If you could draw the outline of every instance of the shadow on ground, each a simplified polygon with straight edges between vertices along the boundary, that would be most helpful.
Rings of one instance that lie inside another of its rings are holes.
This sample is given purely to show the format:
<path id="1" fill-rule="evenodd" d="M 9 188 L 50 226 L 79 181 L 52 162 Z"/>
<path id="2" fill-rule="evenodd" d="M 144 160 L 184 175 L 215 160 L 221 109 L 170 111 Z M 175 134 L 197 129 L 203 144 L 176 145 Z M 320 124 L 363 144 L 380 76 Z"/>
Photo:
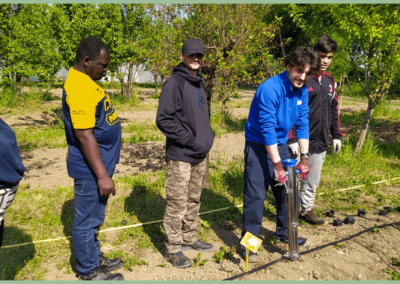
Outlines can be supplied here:
<path id="1" fill-rule="evenodd" d="M 35 245 L 31 244 L 12 248 L 3 248 L 9 245 L 32 242 L 32 237 L 28 235 L 23 232 L 18 228 L 14 227 L 7 227 L 7 223 L 5 223 L 4 235 L 2 248 L 0 250 L 0 280 L 14 280 L 21 270 L 25 267 L 27 263 L 33 259 L 36 253 Z M 28 274 L 23 273 L 19 278 L 22 280 L 35 280 L 35 278 L 28 273 Z"/>
<path id="2" fill-rule="evenodd" d="M 72 228 L 74 217 L 74 199 L 70 199 L 65 202 L 62 207 L 61 221 L 63 225 L 64 226 L 63 231 L 65 237 L 69 237 L 68 239 L 69 243 L 69 247 L 71 252 L 69 260 L 70 265 L 73 272 L 77 273 L 76 267 L 77 263 L 77 262 L 74 256 L 72 242 L 71 236 L 72 234 Z"/>

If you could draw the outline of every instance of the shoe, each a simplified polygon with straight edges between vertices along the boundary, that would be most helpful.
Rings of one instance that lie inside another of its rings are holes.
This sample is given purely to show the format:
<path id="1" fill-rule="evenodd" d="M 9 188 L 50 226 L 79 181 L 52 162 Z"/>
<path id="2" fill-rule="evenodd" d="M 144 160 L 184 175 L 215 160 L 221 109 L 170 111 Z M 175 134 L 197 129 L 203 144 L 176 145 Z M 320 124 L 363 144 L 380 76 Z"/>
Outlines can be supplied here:
<path id="1" fill-rule="evenodd" d="M 87 276 L 83 276 L 81 275 L 79 276 L 79 280 L 124 280 L 124 278 L 122 274 L 118 273 L 111 273 L 108 271 L 104 269 L 97 267 L 91 274 Z"/>
<path id="2" fill-rule="evenodd" d="M 174 267 L 179 268 L 186 268 L 190 266 L 190 262 L 189 258 L 184 255 L 180 250 L 179 252 L 175 253 L 166 253 L 164 257 L 165 257 L 165 259 L 169 261 Z"/>
<path id="3" fill-rule="evenodd" d="M 100 254 L 99 266 L 98 264 L 99 268 L 107 270 L 109 272 L 116 271 L 114 270 L 119 269 L 123 267 L 123 263 L 121 259 L 119 258 L 110 259 L 106 257 L 106 256 L 102 251 Z"/>
<path id="4" fill-rule="evenodd" d="M 282 245 L 287 244 L 289 243 L 287 238 L 283 238 L 275 236 L 275 239 L 276 243 L 274 243 L 278 246 Z M 301 247 L 305 245 L 307 241 L 307 239 L 302 237 L 299 237 L 298 240 L 298 246 Z"/>
<path id="5" fill-rule="evenodd" d="M 181 249 L 184 250 L 188 250 L 193 249 L 202 252 L 209 252 L 213 250 L 213 245 L 209 243 L 208 243 L 198 240 L 198 241 L 194 243 L 191 245 L 182 245 Z"/>
<path id="6" fill-rule="evenodd" d="M 250 249 L 249 251 L 248 262 L 251 263 L 255 263 L 260 261 L 259 258 L 258 254 L 253 252 Z M 244 249 L 242 249 L 241 257 L 245 260 L 246 260 L 246 250 Z"/>
<path id="7" fill-rule="evenodd" d="M 319 217 L 314 213 L 313 209 L 310 210 L 305 213 L 306 214 L 301 213 L 300 217 L 312 225 L 319 226 L 323 226 L 328 224 L 328 222 L 324 219 Z"/>

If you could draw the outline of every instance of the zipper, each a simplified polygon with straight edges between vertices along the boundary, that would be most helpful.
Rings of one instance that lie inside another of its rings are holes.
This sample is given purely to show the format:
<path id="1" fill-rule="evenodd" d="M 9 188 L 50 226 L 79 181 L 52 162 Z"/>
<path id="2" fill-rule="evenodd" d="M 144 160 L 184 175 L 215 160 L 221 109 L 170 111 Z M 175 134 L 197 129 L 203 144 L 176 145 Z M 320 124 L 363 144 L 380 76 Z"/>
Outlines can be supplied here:
<path id="1" fill-rule="evenodd" d="M 320 110 L 322 107 L 321 99 L 322 79 L 322 75 L 320 79 L 319 77 L 318 80 L 320 86 L 318 94 L 319 94 Z M 322 123 L 319 123 L 320 127 L 319 125 L 319 130 L 317 140 L 317 150 L 316 148 L 317 152 L 319 149 L 320 139 L 321 131 L 321 127 Z"/>
<path id="2" fill-rule="evenodd" d="M 200 102 L 199 98 L 198 89 L 196 86 L 196 91 L 198 103 L 199 108 L 201 108 Z"/>

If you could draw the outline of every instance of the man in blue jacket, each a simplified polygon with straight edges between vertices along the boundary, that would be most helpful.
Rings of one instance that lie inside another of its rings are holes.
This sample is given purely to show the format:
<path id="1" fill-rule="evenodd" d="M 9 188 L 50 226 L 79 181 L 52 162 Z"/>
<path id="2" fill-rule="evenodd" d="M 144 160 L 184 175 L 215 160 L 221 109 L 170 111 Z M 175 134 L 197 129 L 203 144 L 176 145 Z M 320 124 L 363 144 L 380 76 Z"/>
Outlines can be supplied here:
<path id="1" fill-rule="evenodd" d="M 210 126 L 208 106 L 200 68 L 203 64 L 204 54 L 204 46 L 200 40 L 191 38 L 182 45 L 181 63 L 173 69 L 173 73 L 164 84 L 160 96 L 156 120 L 157 125 L 161 132 L 167 137 L 166 146 L 167 173 L 166 178 L 166 194 L 167 200 L 163 224 L 167 237 L 165 258 L 178 268 L 190 267 L 190 259 L 183 254 L 181 250 L 194 249 L 203 252 L 213 251 L 213 245 L 197 239 L 197 217 L 200 207 L 200 200 L 205 172 L 207 165 L 206 155 L 212 147 L 215 135 Z"/>
<path id="2" fill-rule="evenodd" d="M 288 243 L 286 223 L 287 216 L 285 198 L 285 193 L 283 185 L 286 181 L 286 175 L 282 165 L 282 160 L 290 158 L 287 142 L 290 129 L 295 125 L 296 126 L 301 152 L 301 162 L 296 166 L 300 171 L 300 179 L 304 180 L 309 172 L 308 159 L 309 133 L 308 110 L 308 91 L 305 84 L 313 72 L 319 71 L 320 65 L 318 57 L 310 48 L 301 46 L 296 48 L 284 61 L 286 71 L 265 81 L 259 86 L 253 99 L 245 129 L 245 136 L 246 140 L 244 154 L 245 162 L 244 187 L 243 228 L 242 237 L 247 231 L 257 236 L 262 226 L 264 202 L 268 188 L 271 184 L 272 191 L 276 201 L 277 216 L 275 237 L 278 242 Z M 249 262 L 255 262 L 259 261 L 258 255 L 250 251 Z M 303 238 L 299 238 L 299 245 L 303 245 L 307 241 Z M 245 251 L 242 246 L 242 257 L 245 257 Z"/>
<path id="3" fill-rule="evenodd" d="M 336 91 L 336 83 L 332 75 L 325 71 L 331 63 L 337 48 L 337 43 L 328 36 L 325 35 L 318 38 L 314 46 L 314 50 L 321 60 L 321 68 L 319 72 L 312 75 L 310 79 L 307 83 L 307 87 L 309 92 L 309 99 L 308 104 L 310 109 L 309 114 L 309 119 L 310 123 L 309 128 L 309 139 L 310 157 L 309 164 L 311 173 L 301 185 L 301 203 L 302 207 L 301 218 L 313 225 L 318 226 L 323 226 L 329 224 L 326 220 L 317 216 L 314 212 L 314 204 L 317 188 L 319 184 L 323 165 L 325 160 L 329 137 L 329 131 L 333 138 L 333 150 L 337 155 L 341 148 L 341 136 L 343 135 L 340 129 L 340 122 L 338 112 L 338 103 Z M 288 143 L 294 155 L 297 155 L 299 146 L 296 135 L 296 131 L 292 128 L 292 137 Z"/>
<path id="4" fill-rule="evenodd" d="M 14 131 L 0 118 L 0 193 L 0 249 L 2 245 L 4 226 L 4 217 L 6 209 L 9 207 L 15 198 L 19 183 L 23 176 L 25 169 L 21 158 Z"/>

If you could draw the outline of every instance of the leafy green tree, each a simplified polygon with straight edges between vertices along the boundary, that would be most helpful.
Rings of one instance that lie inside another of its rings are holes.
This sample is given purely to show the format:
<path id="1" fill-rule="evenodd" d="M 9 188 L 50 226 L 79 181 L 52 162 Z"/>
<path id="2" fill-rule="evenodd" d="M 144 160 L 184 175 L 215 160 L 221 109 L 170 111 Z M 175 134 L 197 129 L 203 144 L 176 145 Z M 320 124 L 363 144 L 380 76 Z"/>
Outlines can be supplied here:
<path id="1" fill-rule="evenodd" d="M 163 82 L 172 74 L 172 70 L 180 61 L 179 54 L 180 56 L 180 49 L 183 43 L 184 42 L 180 42 L 179 36 L 182 26 L 177 23 L 181 23 L 180 15 L 181 5 L 169 4 L 159 4 L 151 7 L 149 10 L 152 20 L 151 24 L 146 27 L 149 35 L 148 40 L 145 45 L 148 47 L 149 51 L 146 63 L 146 69 L 154 74 L 155 90 L 157 95 L 157 79 L 159 75 L 162 78 Z"/>
<path id="2" fill-rule="evenodd" d="M 185 13 L 189 16 L 184 22 L 184 29 L 185 33 L 181 35 L 186 39 L 192 37 L 201 39 L 204 44 L 206 53 L 203 69 L 205 76 L 205 85 L 208 97 L 210 102 L 213 89 L 216 88 L 222 98 L 221 109 L 224 116 L 225 114 L 225 106 L 229 95 L 237 86 L 237 81 L 245 79 L 251 79 L 252 75 L 247 72 L 248 63 L 247 59 L 256 53 L 267 55 L 270 46 L 276 31 L 276 21 L 268 24 L 261 20 L 270 9 L 270 5 L 259 4 L 255 5 L 245 4 L 192 4 L 186 6 Z"/>
<path id="3" fill-rule="evenodd" d="M 141 68 L 143 69 L 145 63 L 148 50 L 145 45 L 148 34 L 145 28 L 149 23 L 150 19 L 147 14 L 146 5 L 142 4 L 122 4 L 121 19 L 122 32 L 119 44 L 115 46 L 113 50 L 116 68 L 116 75 L 121 84 L 121 91 L 123 96 L 130 98 L 133 92 L 133 83 Z M 127 78 L 127 82 L 124 82 L 125 75 Z M 113 70 L 115 68 L 109 68 Z"/>
<path id="4" fill-rule="evenodd" d="M 360 134 L 354 153 L 359 153 L 363 145 L 371 117 L 379 101 L 388 91 L 395 79 L 399 77 L 400 55 L 399 47 L 400 39 L 399 35 L 400 27 L 399 19 L 400 5 L 394 4 L 341 4 L 301 6 L 292 4 L 291 6 L 294 19 L 304 32 L 312 33 L 317 37 L 326 33 L 338 41 L 339 47 L 346 54 L 341 57 L 355 70 L 355 75 L 361 87 L 368 98 L 368 107 L 364 117 Z M 329 23 L 325 22 L 328 17 Z"/>

